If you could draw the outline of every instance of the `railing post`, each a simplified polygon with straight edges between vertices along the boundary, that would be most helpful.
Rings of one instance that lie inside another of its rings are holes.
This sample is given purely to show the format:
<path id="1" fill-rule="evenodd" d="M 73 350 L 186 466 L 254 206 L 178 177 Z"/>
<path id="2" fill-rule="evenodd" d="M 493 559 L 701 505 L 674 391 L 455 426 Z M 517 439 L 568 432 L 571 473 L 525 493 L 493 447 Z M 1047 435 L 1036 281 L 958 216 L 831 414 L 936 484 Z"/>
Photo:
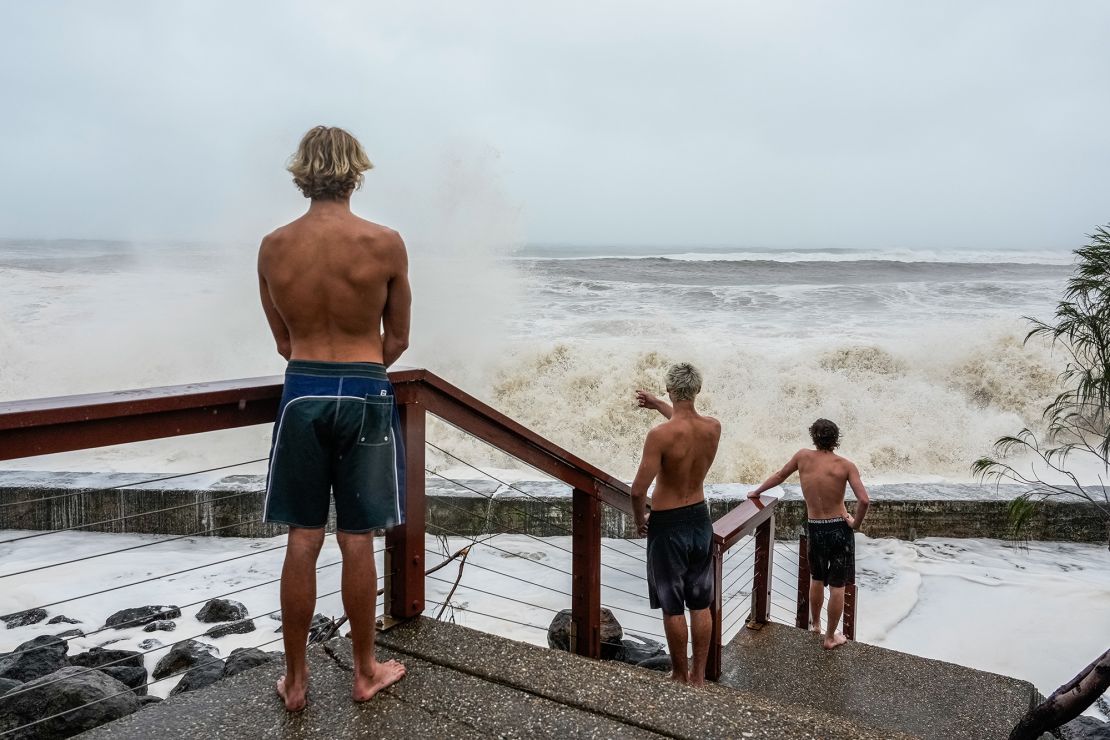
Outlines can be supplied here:
<path id="1" fill-rule="evenodd" d="M 601 651 L 600 633 L 601 541 L 601 500 L 590 492 L 575 488 L 573 492 L 572 507 L 572 610 L 571 633 L 572 651 L 579 655 L 600 659 Z"/>
<path id="2" fill-rule="evenodd" d="M 810 625 L 809 593 L 810 589 L 810 571 L 808 561 L 808 537 L 804 534 L 799 537 L 799 564 L 797 588 L 796 626 L 801 629 L 808 629 Z"/>
<path id="3" fill-rule="evenodd" d="M 387 613 L 395 619 L 407 619 L 421 614 L 425 607 L 424 576 L 425 534 L 425 430 L 426 416 L 425 407 L 418 403 L 403 403 L 399 408 L 406 457 L 405 462 L 405 523 L 388 531 L 386 538 L 387 550 L 385 554 L 386 590 L 389 596 Z"/>
<path id="4" fill-rule="evenodd" d="M 724 551 L 721 543 L 714 541 L 712 545 L 712 551 L 714 574 L 714 594 L 711 606 L 712 624 L 706 672 L 706 680 L 717 681 L 721 678 L 722 666 L 723 629 L 722 621 L 723 593 L 723 567 Z"/>
<path id="5" fill-rule="evenodd" d="M 774 533 L 775 518 L 772 516 L 758 527 L 755 534 L 755 545 L 754 570 L 751 618 L 747 626 L 753 629 L 758 629 L 769 620 L 770 598 L 772 580 Z"/>
<path id="6" fill-rule="evenodd" d="M 843 633 L 848 640 L 855 640 L 856 628 L 857 594 L 857 589 L 853 575 L 851 581 L 846 584 L 845 591 L 845 599 L 843 617 Z"/>

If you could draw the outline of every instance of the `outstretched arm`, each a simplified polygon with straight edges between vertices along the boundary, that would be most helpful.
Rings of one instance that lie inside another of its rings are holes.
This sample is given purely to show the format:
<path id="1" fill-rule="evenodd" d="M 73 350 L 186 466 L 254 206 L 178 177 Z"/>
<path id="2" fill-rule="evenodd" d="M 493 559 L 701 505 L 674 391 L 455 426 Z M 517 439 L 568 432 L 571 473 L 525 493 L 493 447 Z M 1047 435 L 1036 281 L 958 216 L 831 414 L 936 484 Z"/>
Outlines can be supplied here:
<path id="1" fill-rule="evenodd" d="M 854 529 L 858 530 L 862 524 L 869 507 L 869 497 L 860 476 L 858 469 L 854 464 L 850 464 L 849 475 L 848 481 L 857 499 L 857 503 L 854 516 L 850 515 L 847 518 L 848 524 Z"/>
<path id="2" fill-rule="evenodd" d="M 395 235 L 398 249 L 398 268 L 387 289 L 387 296 L 382 317 L 383 330 L 382 337 L 383 364 L 388 367 L 394 363 L 408 347 L 411 318 L 411 289 L 408 279 L 408 266 L 407 255 L 404 244 L 399 235 Z"/>
<path id="3" fill-rule="evenodd" d="M 636 398 L 638 406 L 642 408 L 654 409 L 660 412 L 665 418 L 670 419 L 673 413 L 673 409 L 671 405 L 645 390 L 636 390 Z"/>
<path id="4" fill-rule="evenodd" d="M 772 475 L 757 488 L 747 494 L 748 499 L 758 499 L 761 494 L 771 488 L 781 485 L 798 469 L 798 454 L 796 453 L 782 469 Z"/>
<path id="5" fill-rule="evenodd" d="M 660 470 L 661 464 L 661 450 L 654 430 L 647 435 L 640 465 L 632 486 L 632 497 L 633 511 L 638 534 L 646 537 L 648 516 L 646 502 L 648 489 Z"/>

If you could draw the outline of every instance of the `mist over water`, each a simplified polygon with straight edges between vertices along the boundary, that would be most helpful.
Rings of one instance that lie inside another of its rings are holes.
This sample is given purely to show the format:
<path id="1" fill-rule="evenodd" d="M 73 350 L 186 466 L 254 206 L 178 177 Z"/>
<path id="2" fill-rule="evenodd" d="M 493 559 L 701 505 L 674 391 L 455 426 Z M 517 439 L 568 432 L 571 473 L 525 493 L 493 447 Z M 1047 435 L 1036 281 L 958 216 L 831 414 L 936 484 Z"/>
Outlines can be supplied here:
<path id="1" fill-rule="evenodd" d="M 633 391 L 640 386 L 661 393 L 664 370 L 672 361 L 692 360 L 706 376 L 700 407 L 723 421 L 724 434 L 712 481 L 756 481 L 808 442 L 804 430 L 818 415 L 834 419 L 843 429 L 843 449 L 870 478 L 890 481 L 968 478 L 970 464 L 996 437 L 1038 422 L 1040 410 L 1055 393 L 1059 361 L 1040 345 L 1023 346 L 1023 315 L 1048 315 L 1071 268 L 1058 252 L 1018 262 L 933 254 L 925 261 L 882 259 L 768 259 L 769 254 L 710 254 L 591 258 L 572 253 L 510 258 L 502 241 L 486 246 L 463 223 L 442 233 L 438 249 L 421 249 L 428 235 L 409 240 L 415 298 L 412 348 L 401 362 L 429 368 L 558 443 L 619 476 L 632 477 L 645 433 L 659 418 L 634 407 Z M 283 370 L 258 305 L 253 245 L 157 244 L 82 241 L 6 242 L 0 244 L 1 343 L 0 398 L 11 399 L 273 374 Z M 139 470 L 185 469 L 266 455 L 269 429 L 229 431 L 217 446 L 207 436 L 25 461 L 19 467 L 109 468 Z M 431 436 L 448 449 L 482 466 L 504 467 L 509 463 L 488 448 L 440 424 Z"/>

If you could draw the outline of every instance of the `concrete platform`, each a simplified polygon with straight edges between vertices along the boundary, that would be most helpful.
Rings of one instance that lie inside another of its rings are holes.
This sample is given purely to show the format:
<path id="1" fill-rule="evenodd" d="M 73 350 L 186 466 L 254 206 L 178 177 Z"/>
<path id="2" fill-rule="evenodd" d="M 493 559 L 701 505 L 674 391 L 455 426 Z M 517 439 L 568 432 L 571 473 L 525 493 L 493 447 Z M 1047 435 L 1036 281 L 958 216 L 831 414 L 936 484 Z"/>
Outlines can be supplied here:
<path id="1" fill-rule="evenodd" d="M 833 651 L 824 651 L 817 635 L 789 626 L 768 623 L 760 631 L 742 630 L 724 650 L 722 685 L 806 707 L 876 727 L 936 740 L 989 740 L 1007 737 L 1019 719 L 1039 697 L 1032 683 L 852 641 Z"/>
<path id="2" fill-rule="evenodd" d="M 662 674 L 621 664 L 592 661 L 420 617 L 380 636 L 381 657 L 399 657 L 410 670 L 405 680 L 365 705 L 350 702 L 350 647 L 345 637 L 309 651 L 312 680 L 309 706 L 301 715 L 287 715 L 272 690 L 281 668 L 263 665 L 203 690 L 175 697 L 81 736 L 93 740 L 133 740 L 168 737 L 269 738 L 492 738 L 749 738 L 755 740 L 903 739 L 911 735 L 870 728 L 839 716 L 826 716 L 807 708 L 783 704 L 767 697 L 715 685 L 698 690 L 672 684 Z"/>

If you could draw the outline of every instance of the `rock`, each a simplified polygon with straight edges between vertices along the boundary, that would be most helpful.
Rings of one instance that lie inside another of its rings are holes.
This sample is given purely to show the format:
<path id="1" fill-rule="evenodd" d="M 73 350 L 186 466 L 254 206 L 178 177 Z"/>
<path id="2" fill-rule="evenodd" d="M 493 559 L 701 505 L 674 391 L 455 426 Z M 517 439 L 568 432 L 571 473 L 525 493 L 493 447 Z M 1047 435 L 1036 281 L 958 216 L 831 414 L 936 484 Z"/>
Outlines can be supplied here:
<path id="1" fill-rule="evenodd" d="M 112 614 L 105 622 L 105 626 L 117 629 L 124 629 L 142 626 L 158 620 L 179 618 L 181 614 L 179 607 L 172 606 L 147 606 L 125 609 Z"/>
<path id="2" fill-rule="evenodd" d="M 55 636 L 61 639 L 84 637 L 85 633 L 79 629 L 70 629 L 56 634 Z"/>
<path id="3" fill-rule="evenodd" d="M 148 651 L 164 646 L 162 642 L 154 638 L 147 638 L 138 643 L 139 650 Z"/>
<path id="4" fill-rule="evenodd" d="M 153 678 L 158 679 L 190 669 L 205 660 L 211 660 L 213 655 L 218 652 L 215 647 L 193 640 L 187 640 L 175 644 L 167 654 L 157 664 L 152 673 Z"/>
<path id="5" fill-rule="evenodd" d="M 310 627 L 308 641 L 313 642 L 318 640 L 323 631 L 330 629 L 334 623 L 333 619 L 319 613 L 313 615 Z M 283 627 L 279 627 L 274 634 L 283 632 Z M 280 613 L 276 618 L 280 622 Z"/>
<path id="6" fill-rule="evenodd" d="M 162 698 L 157 696 L 151 695 L 150 694 L 139 697 L 141 707 L 145 707 L 149 705 L 158 703 L 162 701 Z"/>
<path id="7" fill-rule="evenodd" d="M 101 642 L 97 647 L 103 648 L 116 643 L 124 642 L 127 638 L 123 637 L 119 637 Z"/>
<path id="8" fill-rule="evenodd" d="M 117 667 L 129 666 L 142 668 L 144 664 L 144 656 L 140 652 L 124 650 L 106 650 L 95 646 L 92 650 L 69 657 L 69 664 L 88 668 Z"/>
<path id="9" fill-rule="evenodd" d="M 611 611 L 606 608 L 602 608 L 600 629 L 601 635 L 601 658 L 610 660 L 614 659 L 622 648 L 623 629 Z M 571 615 L 571 610 L 565 608 L 555 616 L 549 626 L 548 633 L 548 642 L 550 648 L 570 651 L 571 647 L 570 637 Z"/>
<path id="10" fill-rule="evenodd" d="M 171 691 L 169 696 L 172 696 L 206 687 L 223 678 L 224 662 L 217 658 L 210 657 L 207 661 L 200 663 L 186 672 L 179 683 Z"/>
<path id="11" fill-rule="evenodd" d="M 139 709 L 140 701 L 125 685 L 104 673 L 74 666 L 66 667 L 25 684 L 20 692 L 0 702 L 0 733 L 6 730 L 14 732 L 4 738 L 27 740 L 33 738 L 66 738 L 128 715 Z M 45 718 L 45 720 L 23 730 L 14 728 Z M 61 716 L 51 717 L 62 712 L 67 712 Z"/>
<path id="12" fill-rule="evenodd" d="M 157 620 L 146 625 L 143 629 L 144 632 L 167 631 L 174 631 L 176 628 L 176 622 L 169 620 Z"/>
<path id="13" fill-rule="evenodd" d="M 1110 724 L 1102 722 L 1090 716 L 1082 715 L 1072 720 L 1061 727 L 1063 737 L 1069 740 L 1110 740 Z"/>
<path id="14" fill-rule="evenodd" d="M 223 675 L 226 678 L 271 661 L 278 657 L 281 653 L 267 652 L 257 648 L 239 648 L 232 651 L 228 657 L 224 666 Z"/>
<path id="15" fill-rule="evenodd" d="M 0 678 L 0 696 L 17 687 L 22 685 L 22 682 L 12 679 Z"/>
<path id="16" fill-rule="evenodd" d="M 61 623 L 72 624 L 79 624 L 82 622 L 79 620 L 72 619 L 64 615 L 57 615 L 47 621 L 47 624 L 57 624 Z"/>
<path id="17" fill-rule="evenodd" d="M 0 677 L 23 682 L 30 681 L 54 672 L 67 665 L 66 656 L 69 647 L 67 642 L 51 635 L 43 635 L 21 644 L 11 653 L 0 657 Z"/>
<path id="18" fill-rule="evenodd" d="M 248 619 L 238 621 L 224 624 L 220 624 L 211 628 L 205 632 L 205 635 L 215 639 L 233 634 L 243 634 L 255 631 L 256 627 L 253 620 Z"/>
<path id="19" fill-rule="evenodd" d="M 104 673 L 111 676 L 125 685 L 133 689 L 136 695 L 142 696 L 147 694 L 147 672 L 144 667 L 124 666 L 101 667 L 99 670 Z"/>
<path id="20" fill-rule="evenodd" d="M 649 658 L 637 664 L 639 667 L 669 673 L 672 668 L 669 654 L 660 656 Z"/>
<path id="21" fill-rule="evenodd" d="M 197 620 L 206 623 L 236 621 L 244 619 L 248 616 L 248 611 L 242 603 L 233 600 L 223 599 L 212 599 L 207 602 L 196 615 Z"/>
<path id="22" fill-rule="evenodd" d="M 666 646 L 659 642 L 639 635 L 628 634 L 621 642 L 621 646 L 614 659 L 634 665 L 638 665 L 649 659 L 661 656 L 667 657 Z"/>
<path id="23" fill-rule="evenodd" d="M 11 614 L 0 616 L 0 621 L 4 622 L 8 629 L 12 629 L 38 623 L 46 619 L 47 613 L 44 609 L 38 608 L 28 610 Z"/>

